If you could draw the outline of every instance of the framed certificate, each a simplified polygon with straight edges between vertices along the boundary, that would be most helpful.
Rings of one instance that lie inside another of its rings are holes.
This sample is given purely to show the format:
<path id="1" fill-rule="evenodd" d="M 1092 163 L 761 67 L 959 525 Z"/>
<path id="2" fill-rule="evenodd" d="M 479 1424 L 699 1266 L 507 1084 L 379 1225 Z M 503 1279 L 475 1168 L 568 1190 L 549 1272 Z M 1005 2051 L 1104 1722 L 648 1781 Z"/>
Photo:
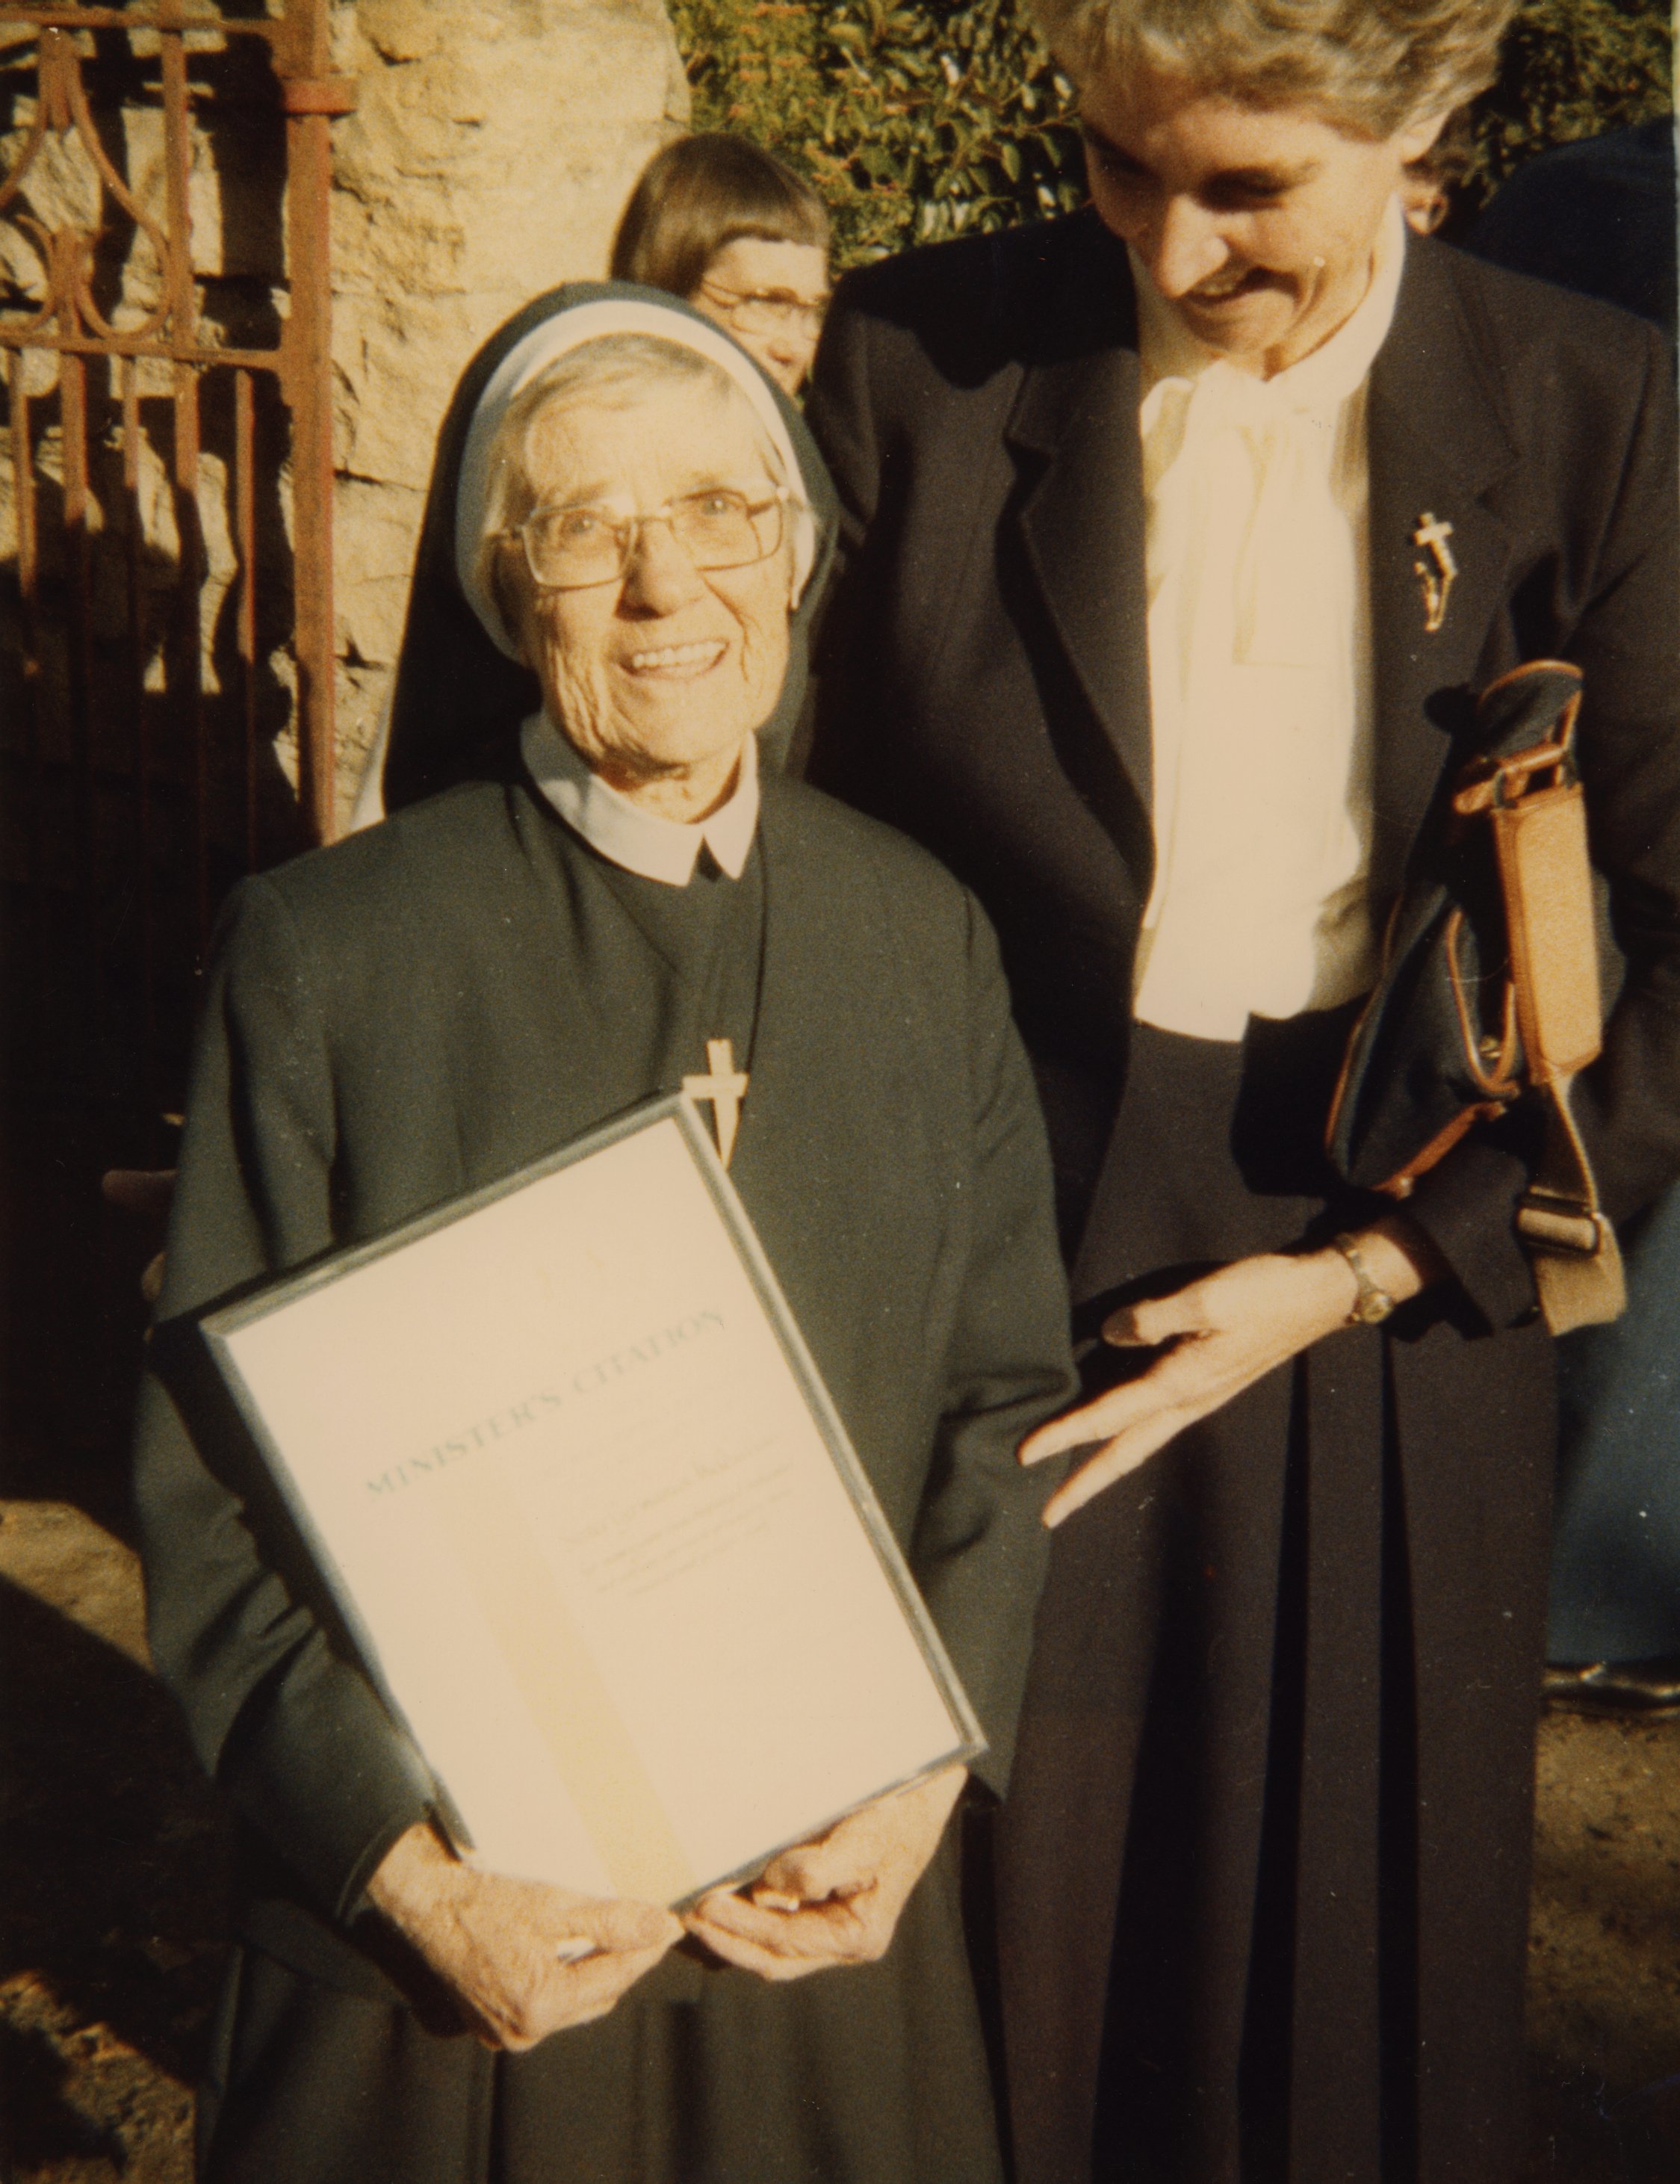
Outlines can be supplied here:
<path id="1" fill-rule="evenodd" d="M 441 1817 L 486 1866 L 589 1892 L 676 1904 L 746 1874 L 876 1796 L 985 1749 L 980 1730 L 747 1217 L 693 1107 L 682 1095 L 659 1100 L 503 1181 L 206 1317 L 204 1335 L 385 1701 L 433 1773 Z"/>

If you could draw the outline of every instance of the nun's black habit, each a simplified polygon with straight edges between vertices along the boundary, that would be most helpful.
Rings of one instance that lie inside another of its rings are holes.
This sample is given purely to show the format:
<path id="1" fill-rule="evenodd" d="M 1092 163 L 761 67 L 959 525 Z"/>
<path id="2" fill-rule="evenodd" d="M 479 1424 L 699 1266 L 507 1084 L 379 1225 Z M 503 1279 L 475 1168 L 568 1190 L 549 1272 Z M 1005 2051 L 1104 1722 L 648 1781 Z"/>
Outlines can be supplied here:
<path id="1" fill-rule="evenodd" d="M 999 2170 L 948 1842 L 914 1893 L 885 1959 L 778 1986 L 676 1951 L 602 2022 L 557 2033 L 525 2056 L 493 2055 L 464 2035 L 362 1893 L 386 1850 L 427 1811 L 426 1780 L 342 1643 L 253 1470 L 199 1416 L 168 1361 L 193 1355 L 178 1330 L 210 1300 L 505 1174 L 704 1065 L 707 1036 L 730 1036 L 752 1077 L 731 1171 L 991 1741 L 979 1796 L 1003 1786 L 1043 1563 L 1043 1482 L 1015 1464 L 1015 1445 L 1071 1385 L 1042 1128 L 988 928 L 971 897 L 919 850 L 809 789 L 768 776 L 755 846 L 738 882 L 704 863 L 684 890 L 613 866 L 571 833 L 520 771 L 515 728 L 533 692 L 469 617 L 453 573 L 456 476 L 468 421 L 496 364 L 535 322 L 609 290 L 546 298 L 498 336 L 468 372 L 442 434 L 401 675 L 387 823 L 242 885 L 230 902 L 208 989 L 168 1256 L 169 1279 L 140 1425 L 137 1481 L 154 1658 L 243 1830 L 245 1903 L 200 2109 L 203 2175 L 231 2184 L 988 2184 Z M 832 504 L 813 457 L 806 488 L 821 514 Z"/>

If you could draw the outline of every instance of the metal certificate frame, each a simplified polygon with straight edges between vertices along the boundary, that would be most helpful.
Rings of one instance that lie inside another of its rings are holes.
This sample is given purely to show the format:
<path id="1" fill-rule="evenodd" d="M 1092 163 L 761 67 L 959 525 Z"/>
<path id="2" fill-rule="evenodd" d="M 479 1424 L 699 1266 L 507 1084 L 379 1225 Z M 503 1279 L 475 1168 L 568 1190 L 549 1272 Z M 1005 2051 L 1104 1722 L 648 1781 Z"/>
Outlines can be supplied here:
<path id="1" fill-rule="evenodd" d="M 280 1310 L 642 1133 L 673 1122 L 854 1511 L 951 1723 L 952 1748 L 899 1780 L 883 1783 L 860 1803 L 910 1786 L 950 1764 L 971 1764 L 987 1749 L 983 1732 L 746 1211 L 689 1096 L 676 1092 L 645 1101 L 511 1174 L 429 1210 L 382 1237 L 337 1251 L 199 1318 L 198 1325 L 213 1360 L 370 1678 L 391 1715 L 423 1761 L 434 1785 L 439 1818 L 463 1847 L 472 1848 L 469 1831 L 381 1669 L 379 1650 L 348 1581 L 311 1515 L 309 1504 L 234 1356 L 231 1338 Z M 748 1877 L 787 1843 L 747 1865 L 706 1881 L 693 1895 Z M 859 1802 L 829 1814 L 820 1827 L 832 1826 Z"/>

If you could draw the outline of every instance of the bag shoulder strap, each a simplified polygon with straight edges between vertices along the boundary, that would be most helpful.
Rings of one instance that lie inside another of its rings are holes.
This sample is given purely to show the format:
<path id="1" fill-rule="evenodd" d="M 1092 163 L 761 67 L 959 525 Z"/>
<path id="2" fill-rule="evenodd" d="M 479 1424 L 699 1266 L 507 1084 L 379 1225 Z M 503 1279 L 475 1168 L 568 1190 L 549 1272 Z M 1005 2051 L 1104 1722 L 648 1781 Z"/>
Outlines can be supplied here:
<path id="1" fill-rule="evenodd" d="M 1547 1131 L 1540 1167 L 1518 1205 L 1515 1224 L 1531 1258 L 1543 1313 L 1553 1334 L 1617 1318 L 1626 1306 L 1625 1278 L 1615 1233 L 1601 1208 L 1591 1162 L 1569 1100 L 1573 1078 L 1601 1051 L 1603 1020 L 1584 799 L 1572 750 L 1581 699 L 1581 672 L 1566 662 L 1529 662 L 1489 685 L 1478 704 L 1478 722 L 1495 731 L 1483 755 L 1466 769 L 1453 801 L 1460 818 L 1485 815 L 1491 830 L 1504 905 L 1510 983 L 1522 1047 L 1522 1077 L 1547 1102 Z M 1549 731 L 1534 738 L 1534 725 L 1548 720 Z"/>

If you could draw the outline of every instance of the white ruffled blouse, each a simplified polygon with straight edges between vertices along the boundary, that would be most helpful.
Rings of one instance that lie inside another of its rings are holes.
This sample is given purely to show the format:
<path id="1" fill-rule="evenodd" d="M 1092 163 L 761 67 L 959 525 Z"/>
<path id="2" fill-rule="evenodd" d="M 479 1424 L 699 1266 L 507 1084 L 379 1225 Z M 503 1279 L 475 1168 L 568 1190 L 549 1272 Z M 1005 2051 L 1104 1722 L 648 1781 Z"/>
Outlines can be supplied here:
<path id="1" fill-rule="evenodd" d="M 1139 1018 L 1170 1031 L 1221 1041 L 1241 1039 L 1250 1014 L 1279 1018 L 1345 1001 L 1370 988 L 1377 970 L 1377 940 L 1368 896 L 1371 828 L 1372 734 L 1366 413 L 1369 370 L 1390 326 L 1403 265 L 1405 230 L 1397 200 L 1384 220 L 1366 297 L 1321 348 L 1268 381 L 1237 368 L 1194 342 L 1136 262 L 1145 397 L 1142 406 L 1157 865 L 1138 954 L 1133 1007 Z"/>

